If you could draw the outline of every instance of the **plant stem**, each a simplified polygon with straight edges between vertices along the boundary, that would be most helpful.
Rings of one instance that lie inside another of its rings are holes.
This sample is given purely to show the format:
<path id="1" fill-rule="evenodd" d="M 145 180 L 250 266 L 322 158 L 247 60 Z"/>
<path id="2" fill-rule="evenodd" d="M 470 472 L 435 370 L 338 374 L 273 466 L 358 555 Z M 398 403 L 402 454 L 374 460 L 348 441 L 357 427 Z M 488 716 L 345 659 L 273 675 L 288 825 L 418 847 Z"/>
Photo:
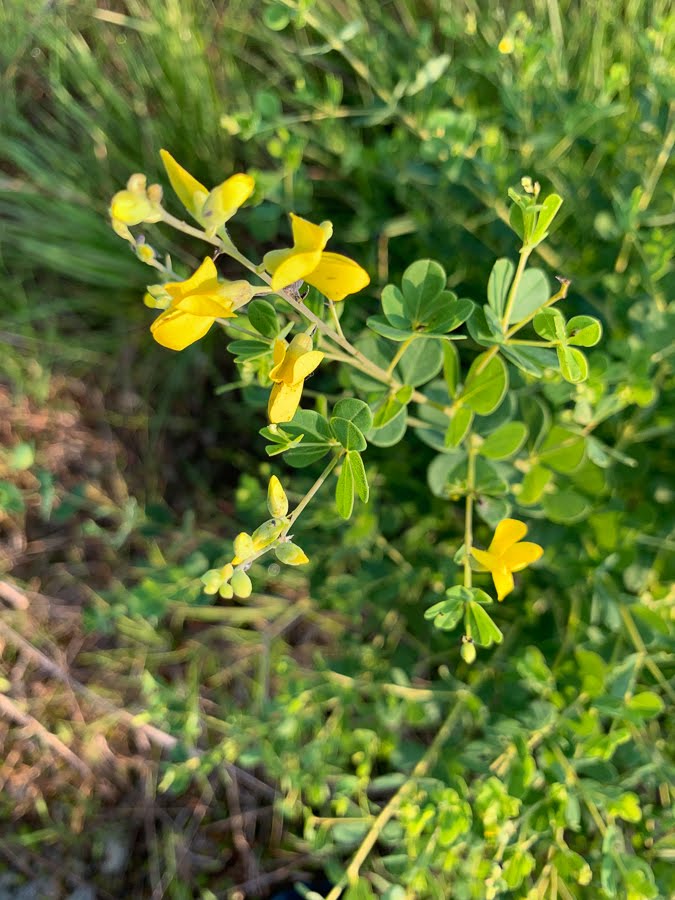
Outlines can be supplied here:
<path id="1" fill-rule="evenodd" d="M 508 328 L 511 314 L 520 282 L 524 271 L 533 248 L 523 246 L 520 251 L 520 256 L 517 269 L 511 284 L 502 320 L 502 327 L 505 332 Z"/>
<path id="2" fill-rule="evenodd" d="M 472 583 L 471 555 L 473 536 L 473 507 L 475 491 L 475 459 L 477 451 L 473 443 L 473 436 L 470 434 L 468 444 L 467 481 L 467 488 L 465 512 L 465 527 L 464 542 L 465 546 L 464 567 L 464 586 L 470 588 Z"/>
<path id="3" fill-rule="evenodd" d="M 286 536 L 292 526 L 321 487 L 339 460 L 343 456 L 345 451 L 334 455 L 321 474 L 300 502 L 295 508 L 289 518 L 289 523 L 282 533 L 282 536 Z"/>
<path id="4" fill-rule="evenodd" d="M 397 365 L 412 342 L 415 339 L 411 336 L 401 343 L 399 347 L 386 370 L 388 375 L 392 376 Z"/>

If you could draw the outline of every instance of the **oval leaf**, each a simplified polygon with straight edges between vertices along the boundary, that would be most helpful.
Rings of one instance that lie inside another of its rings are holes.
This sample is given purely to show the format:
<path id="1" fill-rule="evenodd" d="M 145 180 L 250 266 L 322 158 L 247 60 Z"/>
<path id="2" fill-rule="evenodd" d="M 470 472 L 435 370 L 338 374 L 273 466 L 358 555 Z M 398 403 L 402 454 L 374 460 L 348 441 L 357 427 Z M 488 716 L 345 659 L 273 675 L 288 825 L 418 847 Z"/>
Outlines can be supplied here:
<path id="1" fill-rule="evenodd" d="M 485 352 L 476 358 L 470 368 L 461 397 L 461 402 L 479 415 L 487 415 L 495 411 L 502 401 L 508 387 L 508 372 L 505 364 L 499 355 L 489 358 Z"/>

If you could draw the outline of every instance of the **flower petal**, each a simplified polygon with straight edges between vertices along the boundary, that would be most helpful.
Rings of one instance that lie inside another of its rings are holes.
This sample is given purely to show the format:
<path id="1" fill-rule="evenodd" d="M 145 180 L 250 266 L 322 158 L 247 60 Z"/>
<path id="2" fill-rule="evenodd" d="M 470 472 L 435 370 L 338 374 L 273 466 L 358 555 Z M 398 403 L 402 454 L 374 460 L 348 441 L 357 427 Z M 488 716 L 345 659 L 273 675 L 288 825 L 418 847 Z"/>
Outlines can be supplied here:
<path id="1" fill-rule="evenodd" d="M 497 593 L 497 597 L 498 601 L 502 601 L 514 588 L 514 580 L 510 571 L 503 565 L 492 570 L 491 572 Z"/>
<path id="2" fill-rule="evenodd" d="M 173 350 L 179 351 L 195 342 L 205 335 L 214 322 L 214 318 L 192 315 L 181 310 L 169 309 L 162 313 L 151 325 L 151 331 L 154 338 L 161 345 Z"/>
<path id="3" fill-rule="evenodd" d="M 288 383 L 293 384 L 303 380 L 317 369 L 324 357 L 322 352 L 313 350 L 306 352 L 290 361 L 288 368 L 288 379 L 286 379 L 286 371 L 284 371 L 284 381 L 288 380 Z"/>
<path id="4" fill-rule="evenodd" d="M 197 316 L 204 316 L 214 318 L 233 318 L 237 316 L 233 310 L 231 301 L 212 294 L 192 294 L 188 296 L 178 300 L 173 304 L 172 309 L 179 310 Z"/>
<path id="5" fill-rule="evenodd" d="M 543 556 L 543 548 L 537 544 L 532 542 L 519 542 L 502 555 L 501 560 L 512 572 L 520 571 Z"/>
<path id="6" fill-rule="evenodd" d="M 313 286 L 328 298 L 335 302 L 343 300 L 347 295 L 355 293 L 361 290 L 369 284 L 370 280 L 368 273 L 354 261 L 342 255 L 329 252 L 324 252 L 318 265 L 314 270 L 305 277 L 305 281 Z"/>
<path id="7" fill-rule="evenodd" d="M 179 300 L 191 294 L 200 293 L 206 293 L 209 288 L 218 289 L 217 270 L 213 261 L 210 257 L 207 257 L 193 274 L 188 279 L 178 282 L 171 282 L 164 285 L 164 289 L 171 295 L 174 300 Z"/>
<path id="8" fill-rule="evenodd" d="M 321 250 L 306 252 L 299 252 L 292 251 L 288 257 L 275 269 L 272 279 L 272 287 L 275 291 L 284 288 L 297 281 L 305 279 L 317 266 L 321 259 Z"/>
<path id="9" fill-rule="evenodd" d="M 215 231 L 228 221 L 252 194 L 256 183 L 253 178 L 246 174 L 240 173 L 232 176 L 212 190 L 209 194 L 200 213 L 201 218 L 207 228 Z"/>
<path id="10" fill-rule="evenodd" d="M 331 223 L 327 221 L 323 222 L 318 226 L 300 217 L 291 212 L 289 216 L 291 223 L 294 245 L 294 250 L 303 252 L 321 250 L 323 249 L 333 233 L 333 228 Z"/>
<path id="11" fill-rule="evenodd" d="M 472 547 L 471 554 L 475 560 L 484 570 L 491 571 L 498 563 L 498 558 L 489 552 L 477 549 Z"/>
<path id="12" fill-rule="evenodd" d="M 289 385 L 282 382 L 274 385 L 270 394 L 268 406 L 268 416 L 271 423 L 276 424 L 288 422 L 292 419 L 299 405 L 302 393 L 303 386 L 303 382 L 301 381 L 296 384 Z"/>
<path id="13" fill-rule="evenodd" d="M 168 151 L 161 149 L 160 155 L 171 184 L 174 191 L 185 207 L 199 221 L 199 214 L 209 191 L 175 160 Z"/>
<path id="14" fill-rule="evenodd" d="M 508 518 L 503 520 L 497 525 L 494 536 L 490 545 L 487 551 L 498 557 L 520 540 L 526 535 L 528 529 L 526 524 L 518 520 Z"/>

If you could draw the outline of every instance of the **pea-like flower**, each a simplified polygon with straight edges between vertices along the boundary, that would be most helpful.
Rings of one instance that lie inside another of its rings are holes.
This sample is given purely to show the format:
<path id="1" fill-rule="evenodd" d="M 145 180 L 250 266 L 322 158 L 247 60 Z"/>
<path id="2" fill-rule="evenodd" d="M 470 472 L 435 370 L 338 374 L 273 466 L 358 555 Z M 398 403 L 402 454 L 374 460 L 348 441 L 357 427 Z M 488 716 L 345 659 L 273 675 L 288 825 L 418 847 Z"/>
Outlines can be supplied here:
<path id="1" fill-rule="evenodd" d="M 513 573 L 523 569 L 543 556 L 543 549 L 538 544 L 521 540 L 527 533 L 527 524 L 507 517 L 498 524 L 492 541 L 487 551 L 471 548 L 471 554 L 482 570 L 490 572 L 496 588 L 498 601 L 502 601 L 514 588 Z"/>
<path id="2" fill-rule="evenodd" d="M 218 318 L 236 318 L 236 309 L 249 301 L 256 291 L 247 281 L 219 282 L 215 264 L 211 258 L 206 258 L 192 276 L 184 281 L 167 283 L 161 286 L 163 296 L 168 299 L 169 305 L 151 325 L 151 331 L 155 340 L 161 345 L 174 350 L 181 350 L 203 337 Z"/>
<path id="3" fill-rule="evenodd" d="M 238 210 L 253 192 L 256 183 L 250 175 L 239 173 L 233 175 L 210 191 L 181 166 L 166 150 L 162 149 L 160 155 L 171 184 L 176 194 L 189 212 L 204 228 L 208 235 L 212 237 Z"/>
<path id="4" fill-rule="evenodd" d="M 276 424 L 291 421 L 299 405 L 305 378 L 315 371 L 323 359 L 323 353 L 313 350 L 312 338 L 306 333 L 296 334 L 289 346 L 284 340 L 275 340 L 273 351 L 273 367 L 268 375 L 274 383 L 269 399 L 268 414 L 271 423 Z"/>
<path id="5" fill-rule="evenodd" d="M 274 290 L 279 290 L 301 280 L 314 287 L 332 301 L 341 301 L 348 295 L 359 291 L 368 285 L 370 280 L 366 271 L 354 261 L 342 255 L 325 251 L 325 247 L 333 232 L 332 224 L 328 221 L 316 225 L 292 213 L 290 215 L 294 245 L 290 249 L 269 251 L 264 257 L 265 268 L 272 274 L 272 286 Z"/>
<path id="6" fill-rule="evenodd" d="M 152 224 L 158 222 L 162 219 L 163 212 L 161 207 L 162 193 L 161 186 L 154 184 L 148 187 L 146 176 L 137 172 L 129 178 L 125 189 L 116 193 L 111 200 L 110 211 L 112 227 L 119 236 L 133 243 L 134 239 L 128 227 L 144 223 Z"/>

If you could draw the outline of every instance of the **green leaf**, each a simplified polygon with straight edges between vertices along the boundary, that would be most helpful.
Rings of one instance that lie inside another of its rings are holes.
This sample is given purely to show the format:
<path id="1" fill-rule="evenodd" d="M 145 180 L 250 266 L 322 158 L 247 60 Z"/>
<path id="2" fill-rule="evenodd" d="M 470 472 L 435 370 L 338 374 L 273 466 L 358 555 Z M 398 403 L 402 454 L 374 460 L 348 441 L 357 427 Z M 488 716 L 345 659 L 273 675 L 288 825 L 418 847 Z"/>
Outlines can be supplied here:
<path id="1" fill-rule="evenodd" d="M 471 600 L 466 603 L 465 610 L 465 618 L 466 634 L 479 646 L 488 647 L 495 643 L 500 644 L 503 639 L 503 635 L 483 606 L 475 601 Z"/>
<path id="2" fill-rule="evenodd" d="M 452 292 L 443 290 L 434 301 L 429 304 L 426 320 L 423 329 L 418 329 L 417 333 L 421 335 L 441 337 L 456 329 L 466 321 L 472 314 L 474 307 L 474 302 L 466 298 L 460 299 Z"/>
<path id="3" fill-rule="evenodd" d="M 538 455 L 538 460 L 558 472 L 566 474 L 573 472 L 579 467 L 584 457 L 585 442 L 583 437 L 555 424 L 550 430 L 539 450 Z"/>
<path id="4" fill-rule="evenodd" d="M 599 320 L 590 316 L 583 315 L 573 317 L 567 324 L 566 330 L 568 343 L 575 346 L 591 347 L 596 345 L 600 340 L 602 336 L 602 326 Z"/>
<path id="5" fill-rule="evenodd" d="M 253 340 L 236 340 L 229 343 L 227 349 L 231 353 L 236 357 L 235 362 L 244 362 L 262 357 L 271 353 L 271 347 L 269 342 Z"/>
<path id="6" fill-rule="evenodd" d="M 659 695 L 651 691 L 644 691 L 633 696 L 626 704 L 629 711 L 636 714 L 642 719 L 647 720 L 659 716 L 664 710 L 664 703 Z"/>
<path id="7" fill-rule="evenodd" d="M 384 314 L 391 324 L 396 324 L 400 320 L 408 322 L 405 313 L 405 304 L 403 295 L 397 286 L 391 284 L 384 286 L 381 297 L 381 301 Z"/>
<path id="8" fill-rule="evenodd" d="M 467 407 L 460 406 L 455 412 L 446 431 L 445 438 L 445 447 L 457 447 L 465 437 L 470 428 L 473 421 L 474 415 L 473 411 Z"/>
<path id="9" fill-rule="evenodd" d="M 459 353 L 455 344 L 450 342 L 444 342 L 443 347 L 443 372 L 448 391 L 449 396 L 455 398 L 460 376 L 460 364 Z"/>
<path id="10" fill-rule="evenodd" d="M 396 319 L 394 324 L 389 320 L 382 316 L 376 315 L 368 318 L 366 323 L 368 327 L 377 334 L 390 340 L 401 343 L 416 334 L 405 319 Z"/>
<path id="11" fill-rule="evenodd" d="M 442 368 L 443 362 L 443 353 L 439 342 L 430 342 L 417 339 L 412 342 L 406 350 L 397 367 L 401 372 L 401 381 L 405 384 L 415 387 L 422 385 L 436 376 Z"/>
<path id="12" fill-rule="evenodd" d="M 428 314 L 428 310 L 431 303 L 445 288 L 447 281 L 446 273 L 440 264 L 432 260 L 427 259 L 415 262 L 405 270 L 402 280 L 402 289 L 404 300 L 405 315 L 413 325 L 424 322 Z"/>
<path id="13" fill-rule="evenodd" d="M 550 298 L 550 289 L 548 280 L 543 270 L 532 268 L 524 271 L 516 293 L 509 320 L 509 324 L 517 323 L 532 314 Z"/>
<path id="14" fill-rule="evenodd" d="M 530 506 L 536 504 L 540 499 L 553 476 L 550 470 L 538 465 L 532 467 L 526 474 L 516 495 L 519 504 L 525 506 Z"/>
<path id="15" fill-rule="evenodd" d="M 493 267 L 489 278 L 487 291 L 488 303 L 491 308 L 500 319 L 503 315 L 510 286 L 512 282 L 515 271 L 515 265 L 507 258 L 501 258 L 496 261 Z"/>
<path id="16" fill-rule="evenodd" d="M 641 821 L 642 817 L 642 812 L 639 801 L 638 795 L 630 791 L 620 794 L 617 799 L 609 801 L 607 805 L 607 811 L 610 815 L 621 818 L 625 821 L 635 823 Z"/>
<path id="17" fill-rule="evenodd" d="M 343 519 L 350 519 L 353 510 L 355 494 L 355 488 L 352 468 L 347 458 L 345 457 L 341 468 L 336 487 L 335 499 L 338 513 Z"/>
<path id="18" fill-rule="evenodd" d="M 320 459 L 327 454 L 333 445 L 333 440 L 328 423 L 325 418 L 315 411 L 309 410 L 298 410 L 291 423 L 284 423 L 283 431 L 294 439 L 301 437 L 301 443 L 288 450 L 284 458 L 288 464 L 296 468 L 304 467 Z"/>
<path id="19" fill-rule="evenodd" d="M 500 327 L 495 329 L 492 318 L 488 321 L 485 310 L 490 308 L 486 305 L 482 308 L 475 306 L 472 314 L 467 323 L 467 328 L 474 341 L 482 346 L 490 346 L 496 343 L 503 343 L 504 337 Z"/>
<path id="20" fill-rule="evenodd" d="M 449 485 L 457 477 L 461 478 L 466 472 L 466 454 L 463 450 L 455 450 L 441 454 L 434 459 L 427 470 L 427 481 L 431 491 L 436 497 L 447 498 L 450 494 Z"/>
<path id="21" fill-rule="evenodd" d="M 519 422 L 507 422 L 489 435 L 479 449 L 481 455 L 491 459 L 505 459 L 513 455 L 520 449 L 527 437 L 528 432 L 526 424 Z"/>
<path id="22" fill-rule="evenodd" d="M 544 200 L 538 213 L 536 225 L 529 241 L 529 246 L 534 247 L 546 239 L 549 233 L 549 229 L 559 210 L 564 200 L 558 194 L 551 194 Z"/>
<path id="23" fill-rule="evenodd" d="M 559 310 L 553 308 L 550 308 L 539 311 L 535 316 L 533 322 L 534 329 L 540 337 L 548 341 L 559 341 L 566 342 L 566 335 L 565 318 Z"/>
<path id="24" fill-rule="evenodd" d="M 362 451 L 366 449 L 367 445 L 366 439 L 361 431 L 353 422 L 343 418 L 333 416 L 329 423 L 332 434 L 339 443 L 347 450 Z"/>
<path id="25" fill-rule="evenodd" d="M 573 384 L 577 384 L 586 380 L 588 376 L 588 364 L 585 356 L 581 351 L 572 347 L 564 346 L 557 346 L 557 352 L 561 373 L 566 381 Z"/>
<path id="26" fill-rule="evenodd" d="M 493 463 L 483 457 L 477 457 L 475 464 L 475 488 L 477 493 L 492 496 L 498 496 L 503 495 L 508 492 L 509 488 L 508 482 L 505 479 L 495 467 Z"/>
<path id="27" fill-rule="evenodd" d="M 254 299 L 248 305 L 247 310 L 247 314 L 249 321 L 253 328 L 266 337 L 273 338 L 279 333 L 279 324 L 274 306 L 267 301 L 260 299 Z"/>
<path id="28" fill-rule="evenodd" d="M 459 586 L 449 589 L 446 593 L 447 599 L 438 602 L 425 611 L 424 618 L 433 621 L 434 626 L 440 630 L 449 631 L 454 629 L 462 618 L 466 601 L 471 599 L 471 595 L 464 587 Z"/>
<path id="29" fill-rule="evenodd" d="M 355 489 L 357 494 L 363 503 L 367 503 L 369 498 L 369 487 L 363 461 L 359 453 L 355 451 L 350 451 L 347 455 L 346 462 L 350 465 L 352 472 Z"/>
<path id="30" fill-rule="evenodd" d="M 573 490 L 566 490 L 551 494 L 545 494 L 542 499 L 542 506 L 549 519 L 554 522 L 564 524 L 570 524 L 581 520 L 589 514 L 592 508 L 590 501 L 586 498 Z"/>
<path id="31" fill-rule="evenodd" d="M 388 395 L 382 404 L 376 409 L 373 420 L 373 428 L 378 429 L 382 428 L 398 415 L 404 408 L 404 404 L 398 400 L 395 396 Z"/>
<path id="32" fill-rule="evenodd" d="M 338 401 L 333 408 L 333 416 L 351 421 L 361 432 L 365 433 L 369 431 L 373 424 L 372 413 L 368 404 L 363 401 L 353 398 L 345 398 Z"/>
<path id="33" fill-rule="evenodd" d="M 462 403 L 479 415 L 489 415 L 501 404 L 508 387 L 508 374 L 506 366 L 502 359 L 498 355 L 488 358 L 487 352 L 477 356 L 471 366 L 460 398 Z"/>
<path id="34" fill-rule="evenodd" d="M 407 429 L 407 412 L 404 406 L 395 416 L 382 427 L 370 430 L 368 433 L 368 441 L 375 446 L 380 447 L 389 447 L 394 445 L 402 439 Z"/>
<path id="35" fill-rule="evenodd" d="M 512 346 L 506 345 L 501 348 L 501 353 L 523 372 L 540 378 L 546 369 L 558 370 L 558 360 L 555 350 L 551 348 L 524 346 Z"/>

